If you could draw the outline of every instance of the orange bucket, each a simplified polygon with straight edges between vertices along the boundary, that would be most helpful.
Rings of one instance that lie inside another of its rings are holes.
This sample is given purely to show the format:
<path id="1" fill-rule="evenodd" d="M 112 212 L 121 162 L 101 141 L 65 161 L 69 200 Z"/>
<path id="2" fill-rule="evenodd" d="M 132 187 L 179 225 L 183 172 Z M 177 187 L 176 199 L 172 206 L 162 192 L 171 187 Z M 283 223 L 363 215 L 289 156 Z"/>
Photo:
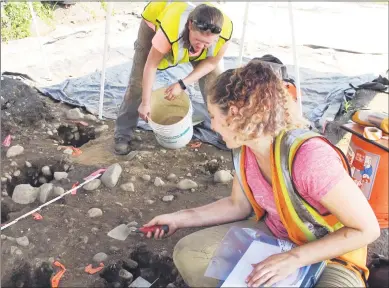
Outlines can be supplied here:
<path id="1" fill-rule="evenodd" d="M 379 222 L 381 229 L 387 228 L 389 227 L 388 214 L 388 202 L 389 197 L 388 182 L 388 171 L 389 152 L 372 142 L 354 134 L 360 132 L 347 130 L 353 133 L 347 155 L 348 160 L 351 167 L 352 176 L 355 182 L 362 191 L 368 200 Z"/>

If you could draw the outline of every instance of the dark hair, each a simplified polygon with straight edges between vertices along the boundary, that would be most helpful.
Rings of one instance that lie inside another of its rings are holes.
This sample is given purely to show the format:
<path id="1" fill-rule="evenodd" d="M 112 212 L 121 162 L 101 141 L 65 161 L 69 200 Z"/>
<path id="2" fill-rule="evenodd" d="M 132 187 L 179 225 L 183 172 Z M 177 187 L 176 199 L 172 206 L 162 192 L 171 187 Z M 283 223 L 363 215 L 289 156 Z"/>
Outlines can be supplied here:
<path id="1" fill-rule="evenodd" d="M 185 48 L 190 48 L 189 33 L 189 22 L 195 20 L 199 22 L 211 24 L 215 25 L 222 28 L 224 21 L 223 15 L 221 11 L 215 7 L 204 4 L 199 4 L 201 5 L 196 6 L 194 10 L 189 13 L 188 19 L 185 25 L 184 31 L 183 31 L 181 36 L 183 39 Z M 191 26 L 198 31 L 202 31 L 198 29 L 195 25 Z"/>
<path id="2" fill-rule="evenodd" d="M 283 82 L 273 71 L 269 64 L 258 61 L 252 61 L 245 66 L 240 68 L 227 70 L 218 77 L 208 91 L 210 104 L 216 104 L 224 115 L 228 115 L 227 120 L 227 125 L 233 125 L 234 130 L 240 133 L 242 139 L 247 140 L 257 138 L 259 135 L 264 134 L 275 136 L 282 130 L 291 126 L 298 127 L 305 126 L 306 124 L 295 111 L 293 101 L 284 86 Z M 238 115 L 229 115 L 229 110 L 232 105 L 236 106 L 239 110 Z"/>

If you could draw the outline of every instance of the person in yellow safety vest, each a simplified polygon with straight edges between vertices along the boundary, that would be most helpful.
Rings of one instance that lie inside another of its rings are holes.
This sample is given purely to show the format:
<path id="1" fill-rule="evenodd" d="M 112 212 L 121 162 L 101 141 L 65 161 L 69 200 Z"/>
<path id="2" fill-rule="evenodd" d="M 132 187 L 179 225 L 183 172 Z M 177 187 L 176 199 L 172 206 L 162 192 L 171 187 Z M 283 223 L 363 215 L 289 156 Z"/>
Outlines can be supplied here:
<path id="1" fill-rule="evenodd" d="M 231 226 L 246 228 L 255 228 L 269 235 L 294 242 L 297 246 L 289 251 L 271 256 L 259 263 L 254 263 L 250 275 L 241 275 L 249 287 L 270 287 L 302 267 L 323 261 L 327 264 L 315 287 L 364 287 L 370 271 L 366 268 L 367 245 L 379 237 L 380 231 L 377 219 L 368 202 L 349 175 L 350 170 L 345 155 L 321 135 L 313 132 L 306 128 L 308 124 L 299 114 L 296 102 L 290 96 L 281 80 L 265 62 L 251 61 L 244 67 L 227 70 L 217 78 L 208 95 L 208 107 L 212 122 L 212 128 L 221 135 L 229 148 L 233 149 L 233 160 L 235 171 L 231 196 L 200 207 L 157 216 L 145 225 L 169 225 L 168 237 L 181 228 L 213 226 L 186 236 L 176 244 L 173 255 L 174 263 L 186 283 L 191 287 L 215 287 L 219 281 L 203 276 L 215 250 Z M 165 236 L 163 230 L 157 230 L 152 236 L 149 232 L 147 237 L 161 238 Z M 253 211 L 257 220 L 248 219 Z"/>
<path id="2" fill-rule="evenodd" d="M 183 63 L 191 63 L 194 68 L 190 74 L 167 88 L 165 92 L 167 100 L 172 100 L 190 85 L 198 81 L 203 98 L 205 98 L 205 91 L 207 83 L 222 72 L 222 59 L 228 46 L 228 42 L 231 38 L 233 30 L 233 24 L 229 17 L 211 4 L 206 3 L 195 6 L 191 5 L 186 2 L 149 2 L 144 9 L 137 39 L 134 45 L 135 53 L 129 83 L 123 101 L 119 110 L 115 126 L 115 152 L 120 155 L 129 154 L 132 129 L 137 126 L 139 116 L 146 121 L 149 116 L 152 87 L 155 80 L 157 70 L 165 70 Z"/>

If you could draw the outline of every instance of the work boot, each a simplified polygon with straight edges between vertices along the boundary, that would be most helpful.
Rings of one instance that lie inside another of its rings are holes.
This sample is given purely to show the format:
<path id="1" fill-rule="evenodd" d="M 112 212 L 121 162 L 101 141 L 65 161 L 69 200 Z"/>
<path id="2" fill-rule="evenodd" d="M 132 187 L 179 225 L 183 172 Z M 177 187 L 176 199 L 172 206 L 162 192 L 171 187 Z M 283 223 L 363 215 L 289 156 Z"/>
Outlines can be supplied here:
<path id="1" fill-rule="evenodd" d="M 115 153 L 119 155 L 125 155 L 129 153 L 130 151 L 130 142 L 124 138 L 120 137 L 119 138 L 115 138 Z"/>

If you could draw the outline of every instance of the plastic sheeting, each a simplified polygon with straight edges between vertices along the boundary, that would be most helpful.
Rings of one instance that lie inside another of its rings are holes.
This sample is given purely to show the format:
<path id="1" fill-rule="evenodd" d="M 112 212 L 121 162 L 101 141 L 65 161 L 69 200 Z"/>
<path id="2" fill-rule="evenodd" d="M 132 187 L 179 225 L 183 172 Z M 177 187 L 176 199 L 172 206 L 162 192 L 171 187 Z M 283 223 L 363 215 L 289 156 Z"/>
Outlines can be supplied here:
<path id="1" fill-rule="evenodd" d="M 318 121 L 330 104 L 338 103 L 340 105 L 343 101 L 343 91 L 351 82 L 355 87 L 365 82 L 372 81 L 376 76 L 372 74 L 367 74 L 354 77 L 350 77 L 334 73 L 324 73 L 305 68 L 300 68 L 301 87 L 302 91 L 303 113 L 313 123 Z M 83 107 L 92 114 L 98 115 L 100 83 L 100 72 L 96 72 L 79 78 L 74 78 L 68 79 L 57 85 L 40 88 L 43 94 L 52 98 L 69 104 L 75 106 Z M 130 61 L 116 66 L 111 67 L 106 70 L 106 77 L 103 116 L 109 119 L 115 119 L 126 89 L 132 64 Z M 188 91 L 194 107 L 194 119 L 204 118 L 204 122 L 196 126 L 194 130 L 194 137 L 204 142 L 209 143 L 221 149 L 227 149 L 224 145 L 219 142 L 219 137 L 210 128 L 210 120 L 200 92 L 195 86 L 189 86 Z M 188 75 L 193 70 L 190 64 L 183 64 L 167 70 L 158 72 L 154 89 L 165 87 Z M 224 62 L 225 69 L 236 68 L 237 57 L 225 57 Z M 149 126 L 144 121 L 140 120 L 138 126 L 143 129 L 151 130 Z M 293 66 L 286 65 L 290 77 L 294 79 L 294 71 Z M 250 59 L 244 58 L 242 63 L 247 63 Z"/>

